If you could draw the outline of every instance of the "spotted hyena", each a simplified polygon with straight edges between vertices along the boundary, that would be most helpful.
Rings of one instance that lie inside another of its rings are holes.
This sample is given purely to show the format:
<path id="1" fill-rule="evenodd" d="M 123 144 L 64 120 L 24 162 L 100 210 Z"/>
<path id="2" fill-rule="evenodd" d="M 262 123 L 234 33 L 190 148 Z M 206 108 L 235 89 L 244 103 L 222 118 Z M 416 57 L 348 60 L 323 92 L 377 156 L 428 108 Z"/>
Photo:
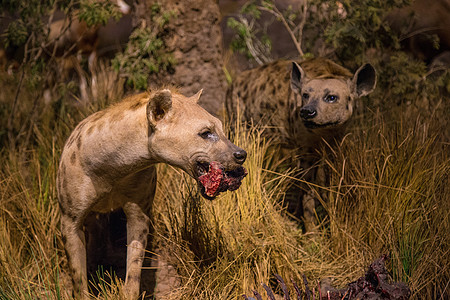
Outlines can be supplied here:
<path id="1" fill-rule="evenodd" d="M 321 158 L 319 151 L 325 144 L 332 145 L 344 136 L 347 124 L 353 113 L 356 99 L 372 92 L 376 83 L 376 74 L 374 68 L 369 64 L 363 65 L 353 74 L 345 68 L 327 59 L 319 58 L 301 62 L 277 61 L 242 73 L 234 81 L 227 93 L 226 102 L 226 109 L 228 118 L 232 125 L 238 114 L 242 120 L 261 126 L 265 129 L 265 134 L 286 149 L 294 149 L 298 159 L 295 166 L 307 171 L 303 179 L 310 182 L 317 182 L 322 170 L 315 167 Z M 310 230 L 314 224 L 315 214 L 315 202 L 312 191 L 301 192 L 301 201 L 295 201 L 288 204 L 295 207 L 296 213 L 303 212 L 306 229 Z"/>
<path id="2" fill-rule="evenodd" d="M 57 176 L 58 195 L 61 214 L 61 229 L 76 296 L 87 299 L 88 291 L 88 282 L 86 266 L 86 238 L 83 229 L 87 217 L 91 212 L 102 213 L 112 212 L 122 208 L 125 213 L 127 221 L 127 249 L 125 291 L 127 299 L 136 299 L 139 293 L 141 269 L 149 230 L 149 216 L 155 192 L 157 176 L 155 167 L 156 163 L 167 163 L 180 168 L 197 180 L 202 194 L 209 199 L 216 197 L 220 192 L 237 189 L 247 172 L 242 166 L 246 158 L 246 152 L 229 141 L 224 135 L 221 122 L 207 112 L 197 104 L 201 92 L 191 97 L 186 97 L 176 92 L 167 89 L 149 93 L 145 93 L 126 98 L 121 102 L 86 118 L 73 131 L 63 149 Z"/>

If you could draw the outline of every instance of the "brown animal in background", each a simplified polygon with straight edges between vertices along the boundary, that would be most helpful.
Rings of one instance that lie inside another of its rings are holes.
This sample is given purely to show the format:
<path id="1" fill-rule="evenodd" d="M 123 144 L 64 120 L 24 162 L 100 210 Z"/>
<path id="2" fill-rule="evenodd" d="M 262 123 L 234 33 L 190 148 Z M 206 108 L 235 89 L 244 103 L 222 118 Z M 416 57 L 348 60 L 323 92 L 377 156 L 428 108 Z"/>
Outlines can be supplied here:
<path id="1" fill-rule="evenodd" d="M 151 208 L 156 188 L 156 163 L 166 163 L 180 168 L 197 180 L 202 196 L 211 200 L 221 192 L 237 189 L 247 173 L 242 166 L 246 158 L 246 152 L 229 141 L 224 135 L 221 122 L 207 112 L 197 104 L 201 91 L 190 98 L 166 89 L 150 93 L 144 93 L 127 98 L 121 102 L 86 118 L 73 131 L 64 147 L 57 176 L 58 195 L 61 212 L 61 230 L 73 282 L 75 294 L 84 298 L 88 298 L 88 284 L 86 262 L 86 240 L 83 225 L 88 215 L 92 213 L 107 213 L 123 208 L 127 219 L 127 256 L 125 290 L 127 299 L 137 299 L 139 292 L 141 271 L 149 228 Z"/>
<path id="2" fill-rule="evenodd" d="M 91 71 L 98 55 L 97 51 L 99 47 L 112 46 L 110 45 L 99 45 L 101 40 L 107 40 L 114 41 L 117 39 L 100 36 L 103 34 L 118 35 L 107 31 L 107 27 L 113 27 L 118 21 L 112 20 L 103 26 L 98 24 L 90 26 L 84 21 L 79 19 L 76 12 L 73 17 L 70 19 L 64 17 L 51 23 L 49 29 L 48 44 L 46 47 L 49 52 L 53 53 L 57 56 L 72 54 L 82 54 L 88 56 L 89 66 Z M 130 6 L 121 0 L 116 0 L 115 3 L 122 14 L 122 17 L 129 15 L 131 9 Z"/>
<path id="3" fill-rule="evenodd" d="M 431 63 L 435 58 L 439 59 L 443 57 L 448 58 L 450 51 L 450 0 L 415 0 L 411 5 L 402 8 L 396 9 L 389 13 L 386 17 L 387 21 L 394 30 L 403 34 L 405 48 L 413 53 L 416 57 L 429 63 Z M 438 49 L 431 36 L 432 34 L 436 34 L 439 38 Z"/>
<path id="4" fill-rule="evenodd" d="M 324 176 L 316 173 L 321 172 L 316 166 L 321 157 L 319 150 L 325 145 L 333 146 L 335 142 L 341 140 L 346 131 L 346 127 L 353 113 L 356 99 L 372 92 L 376 83 L 376 74 L 374 68 L 369 64 L 363 65 L 353 74 L 348 70 L 327 59 L 315 59 L 302 62 L 277 61 L 242 73 L 233 82 L 227 93 L 226 104 L 227 115 L 233 125 L 239 111 L 242 120 L 248 123 L 252 122 L 263 127 L 266 135 L 286 149 L 295 149 L 299 159 L 295 167 L 308 171 L 303 178 L 309 182 L 324 184 L 316 181 Z M 289 203 L 291 210 L 298 215 L 302 210 L 306 229 L 308 232 L 314 227 L 315 213 L 315 198 L 312 191 L 301 194 L 301 210 L 296 203 Z"/>
<path id="5" fill-rule="evenodd" d="M 56 13 L 51 17 L 57 20 L 50 22 L 48 40 L 43 47 L 47 55 L 51 57 L 55 57 L 58 62 L 59 80 L 66 80 L 70 77 L 70 73 L 74 72 L 78 78 L 80 90 L 80 98 L 83 102 L 87 102 L 89 98 L 87 90 L 88 84 L 86 73 L 81 66 L 82 57 L 87 57 L 89 73 L 92 77 L 90 83 L 92 87 L 93 97 L 96 98 L 96 91 L 95 87 L 97 83 L 95 73 L 98 58 L 103 55 L 118 52 L 127 41 L 132 30 L 131 17 L 130 15 L 131 7 L 122 0 L 114 0 L 115 4 L 122 14 L 121 18 L 118 21 L 112 18 L 104 25 L 97 24 L 90 26 L 83 20 L 79 20 L 77 11 L 70 17 L 65 16 L 61 11 Z M 50 102 L 51 95 L 48 95 L 46 100 Z M 53 87 L 53 82 L 48 84 Z"/>

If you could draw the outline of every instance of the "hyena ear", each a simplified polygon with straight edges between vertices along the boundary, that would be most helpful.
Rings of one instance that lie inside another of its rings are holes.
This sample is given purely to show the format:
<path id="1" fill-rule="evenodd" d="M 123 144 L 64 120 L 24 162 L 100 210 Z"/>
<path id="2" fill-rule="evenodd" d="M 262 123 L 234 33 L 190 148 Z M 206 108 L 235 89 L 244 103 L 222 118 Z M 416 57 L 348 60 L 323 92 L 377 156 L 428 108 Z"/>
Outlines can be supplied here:
<path id="1" fill-rule="evenodd" d="M 352 80 L 352 91 L 357 97 L 361 97 L 370 94 L 374 89 L 376 85 L 376 72 L 374 68 L 371 64 L 365 64 L 356 71 L 354 76 Z"/>
<path id="2" fill-rule="evenodd" d="M 301 89 L 301 80 L 305 78 L 305 74 L 303 70 L 300 66 L 300 65 L 295 62 L 292 62 L 291 81 L 291 87 L 294 92 L 298 94 L 300 93 Z"/>
<path id="3" fill-rule="evenodd" d="M 194 100 L 195 103 L 198 103 L 200 97 L 203 91 L 203 89 L 200 89 L 196 94 L 190 97 L 190 98 Z"/>
<path id="4" fill-rule="evenodd" d="M 152 128 L 156 127 L 157 122 L 164 118 L 171 109 L 172 107 L 172 95 L 170 91 L 166 89 L 159 91 L 152 96 L 148 103 L 147 108 L 147 116 L 149 124 Z"/>

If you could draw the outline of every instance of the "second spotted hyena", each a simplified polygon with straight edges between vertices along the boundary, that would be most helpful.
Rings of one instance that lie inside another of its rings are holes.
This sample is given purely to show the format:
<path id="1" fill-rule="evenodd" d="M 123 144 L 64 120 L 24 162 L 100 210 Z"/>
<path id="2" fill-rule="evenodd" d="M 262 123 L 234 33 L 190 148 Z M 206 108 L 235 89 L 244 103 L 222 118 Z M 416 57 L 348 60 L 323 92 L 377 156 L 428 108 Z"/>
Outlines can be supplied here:
<path id="1" fill-rule="evenodd" d="M 347 125 L 353 113 L 356 99 L 372 92 L 376 84 L 376 72 L 370 64 L 364 64 L 353 74 L 345 68 L 327 59 L 319 58 L 301 62 L 277 61 L 242 73 L 234 81 L 227 93 L 226 104 L 227 115 L 232 125 L 238 114 L 241 120 L 264 127 L 264 133 L 285 148 L 295 149 L 298 158 L 296 166 L 306 171 L 304 179 L 310 182 L 317 182 L 321 169 L 316 167 L 320 159 L 319 151 L 325 144 L 332 145 L 343 137 Z M 301 192 L 301 201 L 297 201 L 303 208 L 295 213 L 302 211 L 307 231 L 313 227 L 315 216 L 315 201 L 312 191 Z M 301 207 L 295 203 L 293 207 Z"/>

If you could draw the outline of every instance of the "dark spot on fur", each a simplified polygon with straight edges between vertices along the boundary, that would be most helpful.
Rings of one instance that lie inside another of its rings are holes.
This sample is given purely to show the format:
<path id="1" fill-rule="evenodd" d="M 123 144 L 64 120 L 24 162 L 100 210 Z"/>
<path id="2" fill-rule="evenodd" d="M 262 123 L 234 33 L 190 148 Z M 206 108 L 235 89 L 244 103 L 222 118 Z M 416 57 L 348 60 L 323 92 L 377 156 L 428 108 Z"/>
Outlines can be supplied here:
<path id="1" fill-rule="evenodd" d="M 88 169 L 92 167 L 92 161 L 89 159 L 83 159 L 81 162 L 82 166 L 88 168 Z"/>
<path id="2" fill-rule="evenodd" d="M 82 131 L 83 128 L 86 124 L 87 122 L 88 121 L 84 120 L 77 126 L 77 129 L 79 132 Z"/>
<path id="3" fill-rule="evenodd" d="M 247 90 L 248 86 L 248 82 L 245 82 L 242 88 L 245 90 Z"/>
<path id="4" fill-rule="evenodd" d="M 74 165 L 76 161 L 76 157 L 77 159 L 76 155 L 75 151 L 74 151 L 71 156 L 70 161 L 72 165 Z"/>
<path id="5" fill-rule="evenodd" d="M 266 86 L 266 82 L 264 82 L 261 86 L 261 90 L 264 90 Z"/>
<path id="6" fill-rule="evenodd" d="M 346 109 L 349 110 L 349 106 L 347 102 L 346 107 Z"/>
<path id="7" fill-rule="evenodd" d="M 114 161 L 119 159 L 120 157 L 119 151 L 114 151 L 107 155 L 107 159 L 111 160 L 109 161 Z"/>
<path id="8" fill-rule="evenodd" d="M 121 110 L 116 110 L 111 116 L 110 118 L 111 122 L 115 122 L 120 121 L 123 117 L 124 112 Z"/>
<path id="9" fill-rule="evenodd" d="M 102 121 L 100 121 L 96 123 L 96 128 L 99 132 L 101 130 L 104 125 L 104 122 Z"/>
<path id="10" fill-rule="evenodd" d="M 66 144 L 66 148 L 70 148 L 70 146 L 72 146 L 74 139 L 73 135 L 72 134 L 69 138 L 69 139 Z"/>
<path id="11" fill-rule="evenodd" d="M 282 86 L 281 83 L 278 83 L 277 88 L 279 90 L 281 90 Z"/>
<path id="12" fill-rule="evenodd" d="M 147 219 L 143 216 L 139 216 L 138 219 L 139 222 L 142 223 L 146 223 L 147 221 Z"/>
<path id="13" fill-rule="evenodd" d="M 93 131 L 95 126 L 91 125 L 88 129 L 87 132 L 88 135 L 92 134 Z"/>
<path id="14" fill-rule="evenodd" d="M 93 115 L 92 116 L 92 122 L 96 122 L 97 121 L 101 118 L 102 118 L 105 113 L 104 111 L 100 111 L 98 112 Z"/>
<path id="15" fill-rule="evenodd" d="M 81 140 L 81 136 L 78 136 L 77 143 L 76 141 L 77 145 L 77 148 L 80 149 L 81 147 L 82 141 Z"/>
<path id="16" fill-rule="evenodd" d="M 74 223 L 76 223 L 78 219 L 78 217 L 73 211 L 72 209 L 69 213 L 69 216 Z"/>
<path id="17" fill-rule="evenodd" d="M 272 90 L 272 95 L 275 96 L 276 94 L 276 90 L 274 87 Z"/>
<path id="18" fill-rule="evenodd" d="M 146 233 L 145 232 L 141 232 L 139 235 L 138 240 L 141 241 L 145 241 L 146 239 Z"/>
<path id="19" fill-rule="evenodd" d="M 131 110 L 136 110 L 141 107 L 144 103 L 138 102 L 134 102 L 136 103 L 132 103 L 132 105 L 130 107 Z"/>
<path id="20" fill-rule="evenodd" d="M 266 109 L 270 111 L 273 111 L 274 109 L 271 103 L 267 102 L 265 103 L 264 104 L 264 109 Z"/>

